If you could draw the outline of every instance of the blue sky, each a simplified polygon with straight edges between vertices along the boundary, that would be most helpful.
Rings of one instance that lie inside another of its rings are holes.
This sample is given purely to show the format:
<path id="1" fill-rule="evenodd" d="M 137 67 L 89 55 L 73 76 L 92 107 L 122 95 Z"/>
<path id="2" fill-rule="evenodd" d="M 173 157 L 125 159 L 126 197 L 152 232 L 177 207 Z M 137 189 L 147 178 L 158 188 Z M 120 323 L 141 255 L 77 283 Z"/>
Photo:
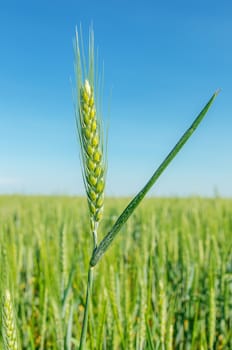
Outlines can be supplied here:
<path id="1" fill-rule="evenodd" d="M 216 89 L 221 88 L 221 92 L 205 119 L 188 143 L 158 181 L 152 191 L 151 195 L 213 195 L 216 189 L 222 196 L 232 196 L 232 101 L 232 23 L 231 19 L 232 3 L 228 1 L 153 1 L 100 0 L 52 1 L 8 1 L 0 3 L 0 173 L 0 193 L 83 194 L 84 189 L 82 183 L 75 127 L 70 78 L 74 78 L 73 67 L 74 58 L 72 42 L 76 25 L 82 24 L 84 40 L 87 44 L 89 24 L 93 23 L 95 34 L 95 43 L 99 50 L 100 61 L 104 61 L 105 79 L 105 118 L 109 119 L 108 164 L 107 191 L 109 195 L 134 195 L 150 176 Z M 110 116 L 107 107 L 110 101 Z"/>

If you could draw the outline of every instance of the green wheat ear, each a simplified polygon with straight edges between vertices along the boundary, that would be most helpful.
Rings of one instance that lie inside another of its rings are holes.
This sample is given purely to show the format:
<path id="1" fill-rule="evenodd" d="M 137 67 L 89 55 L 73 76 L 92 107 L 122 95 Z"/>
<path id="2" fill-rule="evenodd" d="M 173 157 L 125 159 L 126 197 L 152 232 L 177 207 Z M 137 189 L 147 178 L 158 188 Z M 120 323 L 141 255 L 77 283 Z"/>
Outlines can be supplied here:
<path id="1" fill-rule="evenodd" d="M 76 117 L 78 133 L 81 147 L 81 153 L 83 173 L 83 177 L 86 190 L 90 215 L 91 228 L 93 232 L 95 247 L 97 243 L 97 231 L 98 225 L 103 215 L 103 214 L 105 179 L 105 163 L 103 149 L 103 135 L 101 117 L 96 104 L 95 93 L 94 88 L 95 84 L 94 69 L 94 45 L 93 30 L 90 31 L 89 56 L 89 63 L 88 74 L 86 71 L 86 66 L 85 57 L 81 58 L 78 38 L 78 34 L 76 33 L 75 49 L 77 66 L 76 67 L 77 95 L 78 104 L 76 110 Z"/>
<path id="2" fill-rule="evenodd" d="M 7 288 L 3 296 L 2 311 L 2 333 L 4 346 L 4 350 L 18 350 L 19 348 L 18 344 L 17 343 L 17 334 L 14 316 L 13 306 L 11 298 L 10 292 Z"/>

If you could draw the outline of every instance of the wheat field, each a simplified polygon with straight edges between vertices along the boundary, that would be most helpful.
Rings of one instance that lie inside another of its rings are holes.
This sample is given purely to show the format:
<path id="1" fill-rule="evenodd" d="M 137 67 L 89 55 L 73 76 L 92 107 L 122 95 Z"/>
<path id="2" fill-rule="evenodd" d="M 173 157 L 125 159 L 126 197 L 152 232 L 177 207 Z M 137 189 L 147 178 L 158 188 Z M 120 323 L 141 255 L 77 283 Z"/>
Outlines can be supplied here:
<path id="1" fill-rule="evenodd" d="M 232 349 L 232 199 L 174 198 L 147 198 L 129 220 L 104 258 L 95 269 L 94 284 L 88 323 L 86 349 L 168 349 L 188 350 Z M 3 302 L 6 291 L 10 291 L 18 341 L 18 349 L 78 349 L 84 310 L 86 282 L 92 239 L 90 234 L 88 206 L 85 198 L 65 197 L 43 197 L 1 196 L 0 201 L 1 292 Z M 105 216 L 99 227 L 99 237 L 103 237 L 128 202 L 128 199 L 106 199 L 105 208 Z M 5 322 L 2 315 L 1 327 L 4 335 Z"/>

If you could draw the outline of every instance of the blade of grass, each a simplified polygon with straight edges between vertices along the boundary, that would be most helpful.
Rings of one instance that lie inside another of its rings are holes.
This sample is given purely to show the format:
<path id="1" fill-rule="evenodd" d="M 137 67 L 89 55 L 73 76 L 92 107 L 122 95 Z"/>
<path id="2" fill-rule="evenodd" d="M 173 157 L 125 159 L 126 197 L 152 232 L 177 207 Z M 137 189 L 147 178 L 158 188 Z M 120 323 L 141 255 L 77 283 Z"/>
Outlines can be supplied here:
<path id="1" fill-rule="evenodd" d="M 151 177 L 147 183 L 142 189 L 132 200 L 119 217 L 110 231 L 102 240 L 97 248 L 93 252 L 90 262 L 90 266 L 95 266 L 98 262 L 102 256 L 107 250 L 121 228 L 129 218 L 145 196 L 169 164 L 174 158 L 190 137 L 196 129 L 204 117 L 218 94 L 219 91 L 216 91 L 205 106 L 200 113 L 196 118 L 192 124 L 182 136 L 174 147 Z"/>
<path id="2" fill-rule="evenodd" d="M 71 350 L 72 346 L 72 334 L 73 318 L 74 309 L 74 305 L 72 302 L 70 309 L 68 321 L 67 330 L 65 340 L 65 350 Z"/>

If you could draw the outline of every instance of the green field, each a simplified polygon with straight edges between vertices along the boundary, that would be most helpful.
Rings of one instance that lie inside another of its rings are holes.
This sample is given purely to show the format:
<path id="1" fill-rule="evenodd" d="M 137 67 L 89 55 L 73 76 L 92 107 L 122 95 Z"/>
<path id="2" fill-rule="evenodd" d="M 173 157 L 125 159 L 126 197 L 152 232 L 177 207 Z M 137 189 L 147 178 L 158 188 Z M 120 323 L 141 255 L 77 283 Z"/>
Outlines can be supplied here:
<path id="1" fill-rule="evenodd" d="M 197 350 L 220 349 L 232 349 L 232 200 L 191 198 L 185 199 L 157 199 L 145 200 L 122 229 L 114 244 L 95 268 L 92 302 L 90 308 L 86 349 L 159 349 L 163 350 L 180 349 Z M 92 238 L 90 234 L 88 210 L 85 198 L 51 197 L 7 197 L 0 197 L 1 286 L 1 291 L 3 304 L 6 290 L 10 290 L 19 340 L 22 349 L 78 349 L 84 308 L 87 274 L 92 245 Z M 128 199 L 106 199 L 104 219 L 101 223 L 99 231 L 100 239 L 104 236 L 128 202 Z"/>

